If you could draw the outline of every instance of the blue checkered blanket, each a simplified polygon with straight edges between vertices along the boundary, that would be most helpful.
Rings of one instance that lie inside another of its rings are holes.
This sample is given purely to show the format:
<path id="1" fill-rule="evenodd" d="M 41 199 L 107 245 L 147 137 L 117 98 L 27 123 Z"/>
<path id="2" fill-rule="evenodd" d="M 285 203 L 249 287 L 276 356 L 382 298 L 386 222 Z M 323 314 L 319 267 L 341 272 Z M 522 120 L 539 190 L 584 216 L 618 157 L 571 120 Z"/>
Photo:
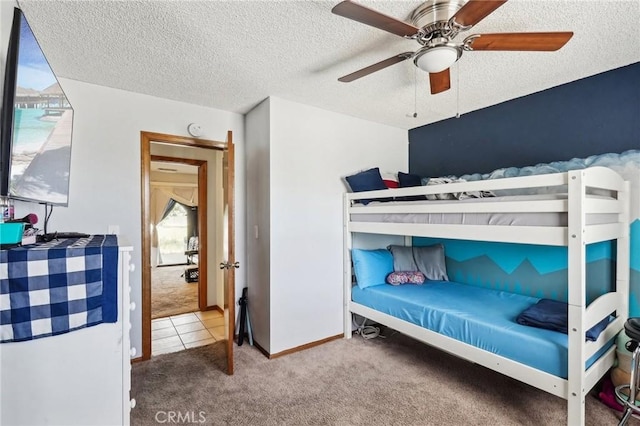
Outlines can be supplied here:
<path id="1" fill-rule="evenodd" d="M 116 235 L 94 235 L 87 238 L 55 240 L 50 242 L 0 251 L 0 343 L 22 341 L 66 333 L 70 331 L 103 323 L 117 321 L 117 279 L 118 245 Z"/>

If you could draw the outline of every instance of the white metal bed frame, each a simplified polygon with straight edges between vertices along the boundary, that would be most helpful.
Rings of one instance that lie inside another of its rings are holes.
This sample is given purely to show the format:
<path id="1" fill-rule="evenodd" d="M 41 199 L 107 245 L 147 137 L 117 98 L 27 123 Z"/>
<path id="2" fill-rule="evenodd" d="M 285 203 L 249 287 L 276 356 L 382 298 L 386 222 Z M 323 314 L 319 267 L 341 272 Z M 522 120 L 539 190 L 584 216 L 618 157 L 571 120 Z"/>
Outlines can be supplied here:
<path id="1" fill-rule="evenodd" d="M 489 368 L 567 400 L 567 425 L 585 424 L 585 396 L 615 362 L 615 346 L 611 347 L 585 371 L 585 362 L 621 331 L 628 315 L 629 293 L 629 210 L 630 184 L 612 170 L 601 166 L 569 172 L 532 176 L 344 194 L 344 338 L 352 338 L 352 313 L 363 316 L 433 346 Z M 413 236 L 470 240 L 567 246 L 568 260 L 568 379 L 564 379 L 437 333 L 351 301 L 352 271 L 350 251 L 352 247 L 352 233 L 363 233 L 405 236 L 405 244 L 410 245 Z M 428 213 L 555 212 L 568 214 L 568 226 L 517 226 L 483 225 L 419 224 L 351 221 L 351 214 L 356 213 Z M 564 200 L 543 200 L 537 199 L 516 201 L 460 203 L 422 203 L 410 204 L 378 203 L 366 206 L 353 202 L 360 199 L 372 199 L 393 196 L 421 195 L 473 191 L 494 191 L 508 189 L 522 189 L 565 185 L 569 196 Z M 616 239 L 616 289 L 599 297 L 587 306 L 586 301 L 586 244 Z M 614 310 L 617 315 L 595 342 L 585 341 L 585 332 Z M 591 225 L 587 224 L 587 215 L 605 213 L 618 219 L 609 223 Z M 587 187 L 611 191 L 615 194 L 614 199 L 587 197 Z"/>

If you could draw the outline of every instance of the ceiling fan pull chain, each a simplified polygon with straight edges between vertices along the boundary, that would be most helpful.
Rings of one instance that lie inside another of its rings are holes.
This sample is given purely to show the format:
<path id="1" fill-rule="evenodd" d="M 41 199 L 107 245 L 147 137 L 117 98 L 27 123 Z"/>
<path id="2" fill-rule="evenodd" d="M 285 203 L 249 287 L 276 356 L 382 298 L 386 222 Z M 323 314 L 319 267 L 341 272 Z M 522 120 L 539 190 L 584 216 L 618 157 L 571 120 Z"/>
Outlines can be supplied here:
<path id="1" fill-rule="evenodd" d="M 416 118 L 417 118 L 417 67 L 414 67 L 414 112 L 413 117 Z"/>
<path id="2" fill-rule="evenodd" d="M 456 63 L 456 114 L 456 118 L 460 118 L 460 101 L 459 97 L 460 93 L 459 74 L 459 67 L 460 67 L 459 63 Z"/>
<path id="3" fill-rule="evenodd" d="M 414 110 L 413 114 L 406 114 L 406 117 L 410 117 L 417 118 L 418 114 L 417 113 L 417 68 L 414 67 Z"/>

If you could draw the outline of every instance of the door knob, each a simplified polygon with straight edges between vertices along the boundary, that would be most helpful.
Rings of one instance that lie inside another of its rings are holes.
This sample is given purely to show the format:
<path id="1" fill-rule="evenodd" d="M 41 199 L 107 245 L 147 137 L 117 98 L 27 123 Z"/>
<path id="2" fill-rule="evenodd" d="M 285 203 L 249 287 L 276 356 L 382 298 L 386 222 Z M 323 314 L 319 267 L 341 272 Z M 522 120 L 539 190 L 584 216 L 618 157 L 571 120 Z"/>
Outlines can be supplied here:
<path id="1" fill-rule="evenodd" d="M 224 261 L 226 262 L 221 262 L 219 266 L 221 270 L 222 269 L 229 269 L 234 268 L 238 269 L 240 266 L 239 262 L 237 260 L 236 262 L 232 264 L 229 262 Z"/>

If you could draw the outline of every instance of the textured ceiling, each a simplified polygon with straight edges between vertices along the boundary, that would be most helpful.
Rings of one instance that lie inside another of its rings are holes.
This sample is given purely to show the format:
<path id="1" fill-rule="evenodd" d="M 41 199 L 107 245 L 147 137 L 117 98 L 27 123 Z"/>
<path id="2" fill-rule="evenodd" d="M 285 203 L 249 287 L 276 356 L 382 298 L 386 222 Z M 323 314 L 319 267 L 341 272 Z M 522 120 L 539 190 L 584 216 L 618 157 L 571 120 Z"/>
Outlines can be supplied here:
<path id="1" fill-rule="evenodd" d="M 436 95 L 429 94 L 428 75 L 406 61 L 351 83 L 338 83 L 339 77 L 402 52 L 418 50 L 419 44 L 330 13 L 339 1 L 58 1 L 20 0 L 20 4 L 55 72 L 62 77 L 245 114 L 268 96 L 274 96 L 398 127 L 409 129 L 485 107 L 619 67 L 640 61 L 640 0 L 510 0 L 457 40 L 473 33 L 539 31 L 574 31 L 574 37 L 558 52 L 465 52 L 451 72 L 452 90 Z M 420 1 L 362 1 L 361 4 L 406 21 Z M 419 115 L 413 118 L 414 107 Z"/>

